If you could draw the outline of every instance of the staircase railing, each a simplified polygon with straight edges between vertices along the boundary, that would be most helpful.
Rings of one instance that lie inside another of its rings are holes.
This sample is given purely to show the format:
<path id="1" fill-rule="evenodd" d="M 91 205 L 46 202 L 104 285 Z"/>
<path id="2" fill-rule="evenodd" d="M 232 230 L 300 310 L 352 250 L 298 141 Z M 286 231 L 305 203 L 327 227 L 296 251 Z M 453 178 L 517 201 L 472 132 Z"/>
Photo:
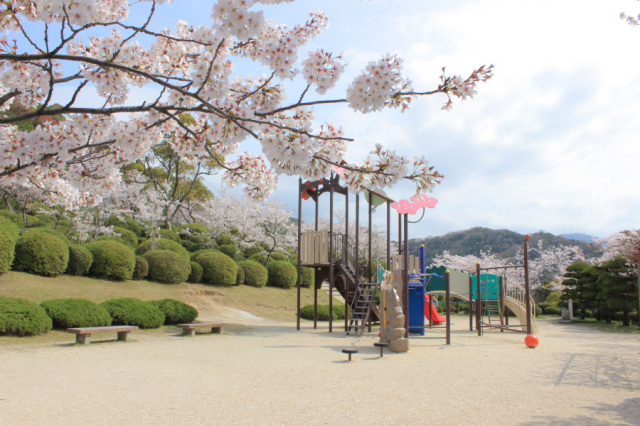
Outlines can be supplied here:
<path id="1" fill-rule="evenodd" d="M 526 306 L 526 289 L 522 285 L 518 284 L 507 284 L 505 291 L 505 296 L 514 299 L 520 303 L 521 305 Z M 530 296 L 529 298 L 530 300 L 532 317 L 536 318 L 536 305 L 534 299 Z"/>

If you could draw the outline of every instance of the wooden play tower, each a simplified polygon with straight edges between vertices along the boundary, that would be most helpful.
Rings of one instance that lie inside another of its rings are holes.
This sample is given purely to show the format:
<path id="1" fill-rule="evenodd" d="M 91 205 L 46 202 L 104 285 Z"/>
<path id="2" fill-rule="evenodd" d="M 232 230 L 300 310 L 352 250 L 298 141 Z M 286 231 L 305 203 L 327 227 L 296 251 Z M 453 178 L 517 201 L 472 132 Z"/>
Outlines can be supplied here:
<path id="1" fill-rule="evenodd" d="M 404 287 L 403 310 L 407 313 L 408 287 L 408 256 L 392 256 L 390 233 L 391 229 L 391 205 L 394 201 L 383 194 L 368 189 L 362 192 L 368 203 L 367 213 L 368 238 L 364 241 L 360 241 L 360 202 L 361 194 L 355 194 L 355 235 L 349 235 L 350 214 L 349 209 L 350 194 L 347 187 L 341 185 L 339 175 L 332 172 L 329 178 L 305 182 L 299 181 L 298 226 L 298 268 L 297 291 L 297 329 L 300 330 L 301 286 L 301 267 L 308 267 L 314 269 L 314 314 L 313 327 L 317 328 L 318 291 L 326 280 L 329 284 L 329 312 L 333 312 L 333 299 L 335 290 L 344 298 L 345 310 L 344 330 L 348 334 L 363 334 L 366 327 L 379 317 L 374 297 L 379 285 L 372 272 L 372 217 L 374 208 L 372 201 L 376 196 L 386 207 L 386 256 L 377 260 L 386 262 L 388 269 L 402 269 Z M 398 214 L 398 253 L 408 253 L 408 214 Z M 302 231 L 302 212 L 303 200 L 313 200 L 315 209 L 314 230 Z M 334 225 L 335 195 L 343 195 L 345 208 L 344 231 L 335 232 Z M 324 194 L 329 194 L 329 230 L 318 230 L 319 201 Z M 333 332 L 333 322 L 330 314 L 328 324 L 329 332 Z"/>

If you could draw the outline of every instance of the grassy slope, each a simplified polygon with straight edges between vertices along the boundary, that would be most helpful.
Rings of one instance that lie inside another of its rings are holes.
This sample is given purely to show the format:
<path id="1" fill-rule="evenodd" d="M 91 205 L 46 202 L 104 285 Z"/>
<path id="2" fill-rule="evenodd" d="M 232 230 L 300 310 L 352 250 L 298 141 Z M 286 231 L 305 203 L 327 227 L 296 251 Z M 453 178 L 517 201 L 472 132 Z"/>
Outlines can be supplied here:
<path id="1" fill-rule="evenodd" d="M 165 285 L 146 281 L 111 281 L 65 275 L 52 278 L 11 271 L 0 275 L 0 296 L 25 298 L 39 303 L 45 300 L 60 298 L 84 298 L 98 303 L 112 298 L 131 297 L 147 300 L 171 298 L 190 303 L 195 297 L 206 303 L 213 302 L 217 305 L 243 310 L 262 317 L 284 321 L 295 321 L 296 309 L 296 289 L 285 290 L 271 287 L 259 288 L 244 286 L 223 287 L 194 284 Z M 302 289 L 302 306 L 313 303 L 313 291 L 309 289 Z M 319 297 L 324 299 L 318 303 L 328 303 L 328 298 L 319 292 Z"/>

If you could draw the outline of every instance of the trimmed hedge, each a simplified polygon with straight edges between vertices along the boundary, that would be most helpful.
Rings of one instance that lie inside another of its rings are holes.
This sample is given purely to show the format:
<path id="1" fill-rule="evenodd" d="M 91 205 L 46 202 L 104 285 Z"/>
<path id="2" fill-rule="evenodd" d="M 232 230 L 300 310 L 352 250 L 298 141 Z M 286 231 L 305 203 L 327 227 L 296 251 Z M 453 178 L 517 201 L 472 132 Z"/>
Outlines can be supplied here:
<path id="1" fill-rule="evenodd" d="M 113 229 L 116 234 L 119 234 L 120 238 L 125 242 L 125 244 L 135 249 L 138 245 L 138 238 L 135 232 L 131 231 L 131 230 L 124 227 L 119 226 L 115 226 Z"/>
<path id="2" fill-rule="evenodd" d="M 196 262 L 202 266 L 203 270 L 203 276 L 202 278 L 204 283 L 226 286 L 231 286 L 236 283 L 237 271 L 238 266 L 235 261 L 226 255 L 220 252 L 209 252 L 196 256 Z"/>
<path id="3" fill-rule="evenodd" d="M 238 264 L 236 279 L 236 285 L 239 285 L 244 284 L 245 276 L 244 271 Z"/>
<path id="4" fill-rule="evenodd" d="M 237 250 L 236 246 L 231 244 L 226 244 L 218 246 L 218 250 L 233 259 L 235 259 L 236 258 Z"/>
<path id="5" fill-rule="evenodd" d="M 0 335 L 30 336 L 47 333 L 53 326 L 52 320 L 41 306 L 31 301 L 24 299 L 0 297 Z"/>
<path id="6" fill-rule="evenodd" d="M 255 287 L 263 287 L 266 285 L 268 277 L 268 273 L 267 269 L 261 264 L 257 262 L 250 260 L 246 260 L 238 263 L 239 267 L 244 271 L 244 284 Z"/>
<path id="7" fill-rule="evenodd" d="M 198 258 L 202 255 L 208 253 L 219 253 L 219 251 L 215 249 L 201 249 L 191 253 L 190 258 L 191 261 L 198 262 Z"/>
<path id="8" fill-rule="evenodd" d="M 308 288 L 309 288 L 313 285 L 315 278 L 315 272 L 314 268 L 305 267 L 301 267 L 301 287 Z"/>
<path id="9" fill-rule="evenodd" d="M 55 236 L 67 244 L 69 243 L 68 237 L 63 232 L 49 228 L 37 227 L 31 228 L 25 228 L 21 231 L 21 235 L 25 235 L 35 233 L 43 233 Z"/>
<path id="10" fill-rule="evenodd" d="M 174 231 L 166 229 L 160 229 L 159 231 L 159 235 L 160 235 L 162 239 L 167 239 L 179 243 L 181 242 L 181 239 L 179 235 Z"/>
<path id="11" fill-rule="evenodd" d="M 329 305 L 317 305 L 317 319 L 321 321 L 329 321 Z M 332 308 L 333 308 L 333 316 L 332 320 L 339 320 L 345 318 L 345 312 L 344 305 L 338 304 L 334 304 Z M 300 313 L 301 317 L 308 320 L 313 320 L 314 312 L 314 305 L 306 305 L 300 309 Z"/>
<path id="12" fill-rule="evenodd" d="M 272 261 L 267 265 L 268 277 L 267 285 L 288 289 L 295 286 L 297 279 L 297 270 L 292 264 L 286 261 Z"/>
<path id="13" fill-rule="evenodd" d="M 149 269 L 149 265 L 147 261 L 144 257 L 139 256 L 135 256 L 135 265 L 132 277 L 133 280 L 142 280 L 148 276 Z"/>
<path id="14" fill-rule="evenodd" d="M 173 299 L 164 299 L 153 301 L 151 303 L 158 307 L 165 317 L 164 324 L 167 325 L 171 325 L 183 323 L 188 323 L 194 321 L 198 315 L 198 311 L 193 307 L 180 301 Z"/>
<path id="15" fill-rule="evenodd" d="M 40 304 L 52 319 L 54 327 L 58 328 L 83 327 L 108 326 L 112 324 L 112 319 L 108 311 L 104 308 L 88 300 L 82 299 L 68 298 L 66 299 L 56 299 L 45 301 Z"/>
<path id="16" fill-rule="evenodd" d="M 155 239 L 155 247 L 153 250 L 166 250 L 171 251 L 183 257 L 188 261 L 190 261 L 190 255 L 188 251 L 179 243 L 175 241 L 165 238 Z M 151 240 L 147 240 L 143 242 L 136 248 L 135 253 L 138 255 L 143 255 L 147 252 L 153 249 L 151 247 Z"/>
<path id="17" fill-rule="evenodd" d="M 93 262 L 93 255 L 86 247 L 75 244 L 69 244 L 69 260 L 66 273 L 72 275 L 85 275 L 88 273 Z"/>
<path id="18" fill-rule="evenodd" d="M 8 218 L 4 216 L 0 216 L 0 228 L 8 233 L 15 240 L 19 239 L 20 233 L 20 226 L 19 226 Z"/>
<path id="19" fill-rule="evenodd" d="M 191 273 L 191 269 L 189 261 L 185 259 L 178 254 L 174 252 L 166 250 L 152 250 L 145 253 L 143 256 L 148 262 L 148 280 L 169 284 L 177 284 L 186 281 Z"/>
<path id="20" fill-rule="evenodd" d="M 126 246 L 114 241 L 103 240 L 101 241 L 95 241 L 86 245 L 86 248 L 93 254 L 93 262 L 90 269 L 89 274 L 95 277 L 103 277 L 108 279 L 119 280 L 131 279 L 135 265 L 135 256 L 133 250 Z"/>
<path id="21" fill-rule="evenodd" d="M 111 324 L 118 325 L 134 325 L 143 328 L 158 328 L 163 325 L 165 318 L 163 313 L 157 306 L 150 302 L 146 302 L 133 298 L 122 298 L 105 301 L 99 305 L 108 311 L 113 320 Z"/>
<path id="22" fill-rule="evenodd" d="M 69 251 L 68 246 L 64 241 L 57 237 L 43 232 L 30 232 L 21 236 L 17 241 L 15 247 L 15 256 L 13 264 L 14 270 L 47 276 L 56 276 L 64 273 L 68 265 L 69 257 Z"/>
<path id="23" fill-rule="evenodd" d="M 191 268 L 191 272 L 187 280 L 190 283 L 197 283 L 201 282 L 203 274 L 203 268 L 197 262 L 191 261 L 190 264 Z"/>
<path id="24" fill-rule="evenodd" d="M 8 272 L 14 260 L 16 239 L 6 228 L 0 228 L 0 273 Z"/>

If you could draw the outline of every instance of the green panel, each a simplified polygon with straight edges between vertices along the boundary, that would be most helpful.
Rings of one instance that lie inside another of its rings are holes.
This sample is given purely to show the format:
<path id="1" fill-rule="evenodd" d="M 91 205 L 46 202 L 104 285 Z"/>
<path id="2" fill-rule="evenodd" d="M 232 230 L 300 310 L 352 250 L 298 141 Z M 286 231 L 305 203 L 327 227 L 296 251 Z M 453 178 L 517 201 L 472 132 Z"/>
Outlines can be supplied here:
<path id="1" fill-rule="evenodd" d="M 435 274 L 443 277 L 444 278 L 431 277 L 428 285 L 426 288 L 425 292 L 445 291 L 445 283 L 444 276 L 447 268 L 443 266 L 431 268 L 426 271 L 427 274 Z"/>
<path id="2" fill-rule="evenodd" d="M 481 281 L 480 282 L 481 284 L 482 300 L 499 300 L 500 293 L 499 286 L 499 276 L 492 274 L 480 274 Z M 476 300 L 477 298 L 477 290 L 476 277 L 475 274 L 472 278 L 473 299 Z"/>

